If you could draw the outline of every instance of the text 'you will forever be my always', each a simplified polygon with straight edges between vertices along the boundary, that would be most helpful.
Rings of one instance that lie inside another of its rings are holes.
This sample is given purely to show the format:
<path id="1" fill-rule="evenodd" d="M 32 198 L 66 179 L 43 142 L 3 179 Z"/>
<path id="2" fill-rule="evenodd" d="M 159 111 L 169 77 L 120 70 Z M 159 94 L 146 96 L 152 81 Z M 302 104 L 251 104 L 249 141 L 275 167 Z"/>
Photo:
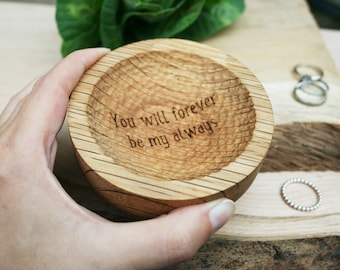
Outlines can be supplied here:
<path id="1" fill-rule="evenodd" d="M 160 109 L 150 114 L 137 116 L 129 116 L 127 117 L 114 112 L 110 112 L 111 117 L 114 124 L 113 127 L 116 129 L 132 130 L 140 128 L 144 130 L 145 137 L 144 138 L 126 134 L 126 141 L 130 148 L 158 147 L 169 148 L 173 142 L 180 142 L 187 139 L 193 139 L 197 136 L 205 134 L 211 135 L 218 126 L 218 122 L 212 118 L 208 120 L 202 120 L 192 125 L 183 127 L 183 125 L 177 125 L 186 122 L 189 118 L 194 117 L 206 112 L 211 107 L 215 106 L 217 97 L 215 93 L 185 106 L 172 106 L 171 109 Z M 169 126 L 174 127 L 171 132 L 149 136 L 147 133 L 148 129 L 154 129 L 159 126 Z M 141 134 L 140 132 L 135 134 Z"/>

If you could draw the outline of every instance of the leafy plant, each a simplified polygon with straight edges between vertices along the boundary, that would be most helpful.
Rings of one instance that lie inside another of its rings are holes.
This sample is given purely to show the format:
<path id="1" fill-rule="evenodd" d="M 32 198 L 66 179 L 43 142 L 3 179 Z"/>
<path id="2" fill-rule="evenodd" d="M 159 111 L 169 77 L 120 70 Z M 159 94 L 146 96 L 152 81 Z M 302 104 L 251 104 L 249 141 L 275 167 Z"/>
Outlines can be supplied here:
<path id="1" fill-rule="evenodd" d="M 56 20 L 60 34 L 63 40 L 62 49 L 63 57 L 75 50 L 84 48 L 101 46 L 113 49 L 128 43 L 135 41 L 153 38 L 163 38 L 174 37 L 195 40 L 202 40 L 234 22 L 243 12 L 245 8 L 244 0 L 57 0 Z"/>

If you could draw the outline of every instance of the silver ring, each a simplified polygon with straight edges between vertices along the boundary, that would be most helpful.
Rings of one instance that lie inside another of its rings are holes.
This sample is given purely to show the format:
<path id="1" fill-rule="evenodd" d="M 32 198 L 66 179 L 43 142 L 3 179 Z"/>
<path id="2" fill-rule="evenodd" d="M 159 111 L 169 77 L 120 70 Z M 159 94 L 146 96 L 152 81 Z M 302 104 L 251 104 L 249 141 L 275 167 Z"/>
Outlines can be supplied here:
<path id="1" fill-rule="evenodd" d="M 323 70 L 320 67 L 309 64 L 297 64 L 294 68 L 293 70 L 296 75 L 301 79 L 305 76 L 307 76 L 311 78 L 311 80 L 316 81 L 321 80 L 324 74 Z M 302 71 L 303 69 L 307 69 L 308 70 L 312 72 L 310 73 L 316 73 L 312 75 L 311 75 L 307 73 L 303 73 Z"/>
<path id="2" fill-rule="evenodd" d="M 323 197 L 321 192 L 317 186 L 311 182 L 302 178 L 291 178 L 284 183 L 281 188 L 281 194 L 284 201 L 292 208 L 296 210 L 301 211 L 307 212 L 315 210 L 320 207 L 321 204 L 323 200 Z M 317 197 L 317 201 L 314 205 L 310 206 L 302 206 L 297 204 L 290 200 L 286 193 L 287 186 L 296 183 L 301 183 L 306 185 L 313 189 Z"/>
<path id="3" fill-rule="evenodd" d="M 318 84 L 313 81 L 309 81 L 303 80 L 298 82 L 293 91 L 293 97 L 299 102 L 306 105 L 313 106 L 318 106 L 324 103 L 327 99 L 327 92 L 329 88 L 327 84 L 323 82 L 325 86 L 325 88 Z M 309 90 L 306 90 L 309 88 L 305 88 L 306 85 L 311 85 L 315 88 L 314 89 L 313 91 Z"/>
<path id="4" fill-rule="evenodd" d="M 309 78 L 311 77 L 305 78 L 303 77 L 298 83 L 298 84 L 301 83 L 300 89 L 304 91 L 305 93 L 316 96 L 323 96 L 324 91 L 322 90 L 320 94 L 320 89 L 324 89 L 326 92 L 326 94 L 329 90 L 329 87 L 327 83 L 326 82 L 322 80 L 314 81 Z M 306 85 L 307 86 L 312 86 L 318 88 L 320 88 L 315 91 L 315 88 L 313 89 L 308 88 L 310 87 L 302 87 Z"/>

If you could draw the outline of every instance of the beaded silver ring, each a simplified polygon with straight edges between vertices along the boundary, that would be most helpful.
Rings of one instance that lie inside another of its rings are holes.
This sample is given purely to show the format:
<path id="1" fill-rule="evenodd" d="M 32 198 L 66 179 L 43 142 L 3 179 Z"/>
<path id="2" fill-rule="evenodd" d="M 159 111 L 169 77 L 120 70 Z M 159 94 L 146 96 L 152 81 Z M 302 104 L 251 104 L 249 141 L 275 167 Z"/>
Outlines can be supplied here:
<path id="1" fill-rule="evenodd" d="M 281 194 L 284 201 L 292 208 L 299 211 L 307 212 L 315 210 L 320 207 L 321 204 L 323 200 L 323 197 L 321 192 L 317 186 L 313 183 L 309 181 L 302 178 L 291 178 L 284 183 L 281 188 Z M 317 203 L 311 206 L 302 206 L 295 203 L 289 199 L 289 198 L 286 193 L 287 186 L 295 183 L 299 183 L 304 184 L 312 188 L 315 193 L 317 197 Z"/>

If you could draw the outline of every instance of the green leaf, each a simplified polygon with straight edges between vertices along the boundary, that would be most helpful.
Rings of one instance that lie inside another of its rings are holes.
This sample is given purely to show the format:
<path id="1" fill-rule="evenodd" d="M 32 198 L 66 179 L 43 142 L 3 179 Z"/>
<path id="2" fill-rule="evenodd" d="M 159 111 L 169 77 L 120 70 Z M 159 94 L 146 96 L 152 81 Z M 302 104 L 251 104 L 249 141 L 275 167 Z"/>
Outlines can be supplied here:
<path id="1" fill-rule="evenodd" d="M 57 0 L 57 6 L 56 19 L 60 35 L 63 39 L 62 52 L 64 56 L 75 50 L 91 47 L 102 46 L 113 49 L 128 43 L 135 41 L 154 38 L 162 38 L 175 37 L 196 40 L 202 40 L 234 22 L 241 15 L 245 8 L 244 0 L 126 0 Z"/>
<path id="2" fill-rule="evenodd" d="M 170 8 L 169 5 L 172 1 L 164 1 L 165 5 L 160 5 L 162 1 L 158 1 L 156 5 L 150 1 L 133 1 L 127 0 L 121 1 L 119 6 L 117 1 L 104 0 L 101 16 L 100 33 L 103 45 L 112 49 L 119 47 L 123 44 L 142 39 L 152 38 L 156 36 L 160 37 L 160 34 L 154 33 L 150 33 L 145 36 L 141 36 L 146 32 L 145 28 L 149 30 L 155 31 L 155 26 L 163 23 L 175 12 L 182 7 L 186 0 L 177 1 L 176 5 Z M 173 29 L 178 32 L 181 30 L 176 30 L 176 25 L 173 25 Z M 149 27 L 148 25 L 154 23 L 156 24 Z M 164 36 L 168 34 L 163 31 Z M 124 13 L 119 11 L 124 10 Z"/>
<path id="3" fill-rule="evenodd" d="M 169 5 L 162 6 L 158 3 L 148 3 L 151 1 L 138 1 L 128 0 L 120 1 L 104 0 L 100 17 L 101 18 L 100 25 L 100 35 L 102 43 L 102 46 L 114 49 L 128 42 L 137 40 L 136 36 L 130 39 L 126 33 L 132 33 L 128 30 L 129 20 L 135 18 L 141 18 L 147 21 L 153 21 L 163 19 L 167 17 L 167 13 L 172 12 L 172 8 L 163 8 Z M 167 4 L 171 3 L 173 1 L 165 1 Z"/>
<path id="4" fill-rule="evenodd" d="M 153 38 L 157 37 L 160 38 L 172 37 L 181 32 L 188 27 L 193 24 L 200 14 L 205 2 L 204 0 L 190 1 L 185 0 L 180 2 L 175 8 L 171 10 L 171 13 L 161 20 L 156 20 L 149 22 L 142 17 L 136 19 L 135 23 L 139 27 L 130 27 L 129 31 L 131 31 L 138 40 Z"/>
<path id="5" fill-rule="evenodd" d="M 151 8 L 147 9 L 142 9 L 139 7 L 135 9 L 137 10 L 127 10 L 124 15 L 122 20 L 124 25 L 131 18 L 135 17 L 149 23 L 158 22 L 162 20 L 166 20 L 170 15 L 182 6 L 185 1 L 186 0 L 181 0 L 174 6 L 160 6 L 159 5 L 157 9 L 155 9 L 150 6 L 149 7 Z M 142 6 L 146 7 L 146 4 Z"/>
<path id="6" fill-rule="evenodd" d="M 189 37 L 193 40 L 201 40 L 205 39 L 223 28 L 231 24 L 240 17 L 243 12 L 245 8 L 245 4 L 243 0 L 207 0 L 200 15 L 194 24 L 177 35 L 175 37 L 181 38 L 185 38 Z"/>
<path id="7" fill-rule="evenodd" d="M 101 11 L 100 18 L 101 18 L 100 25 L 100 35 L 102 46 L 113 49 L 118 47 L 124 44 L 122 26 L 119 20 L 118 14 L 119 10 L 119 1 L 104 0 Z"/>
<path id="8" fill-rule="evenodd" d="M 123 0 L 126 10 L 139 11 L 147 10 L 151 12 L 156 12 L 169 8 L 173 5 L 174 0 Z"/>
<path id="9" fill-rule="evenodd" d="M 57 0 L 56 20 L 60 35 L 63 39 L 62 50 L 63 57 L 71 52 L 79 49 L 100 46 L 101 42 L 99 34 L 99 20 L 100 22 L 99 14 L 103 0 L 92 0 L 88 1 L 80 0 Z"/>

